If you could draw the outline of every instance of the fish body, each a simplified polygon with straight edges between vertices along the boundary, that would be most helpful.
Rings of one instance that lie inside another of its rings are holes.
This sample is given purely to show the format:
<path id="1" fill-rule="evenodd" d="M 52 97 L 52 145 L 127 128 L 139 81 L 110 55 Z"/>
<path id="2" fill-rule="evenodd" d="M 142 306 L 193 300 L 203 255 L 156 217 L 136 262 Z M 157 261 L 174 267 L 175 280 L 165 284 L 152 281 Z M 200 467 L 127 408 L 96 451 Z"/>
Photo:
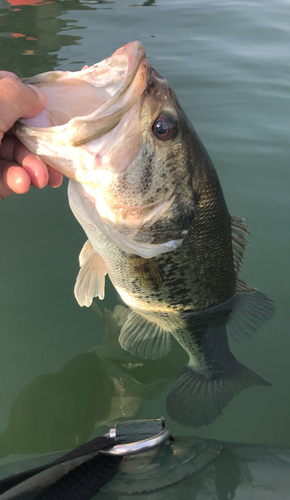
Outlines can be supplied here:
<path id="1" fill-rule="evenodd" d="M 240 218 L 230 216 L 215 168 L 197 134 L 181 107 L 169 83 L 151 67 L 145 57 L 145 52 L 140 42 L 133 42 L 117 50 L 110 58 L 79 72 L 50 72 L 30 78 L 25 82 L 40 86 L 48 96 L 47 109 L 35 118 L 22 120 L 16 124 L 15 131 L 20 140 L 49 164 L 69 177 L 69 201 L 72 211 L 83 228 L 88 238 L 80 254 L 80 269 L 75 288 L 75 295 L 80 305 L 90 306 L 94 297 L 104 298 L 106 273 L 130 310 L 121 329 L 119 340 L 122 347 L 137 356 L 145 358 L 158 358 L 169 354 L 172 333 L 188 354 L 191 373 L 196 369 L 205 380 L 214 380 L 214 370 L 207 350 L 201 349 L 201 339 L 210 332 L 228 330 L 237 338 L 251 336 L 262 324 L 273 316 L 274 306 L 266 297 L 244 283 L 238 277 L 246 244 L 247 227 Z M 213 325 L 211 317 L 222 314 L 222 319 Z M 246 379 L 242 388 L 251 385 Z"/>

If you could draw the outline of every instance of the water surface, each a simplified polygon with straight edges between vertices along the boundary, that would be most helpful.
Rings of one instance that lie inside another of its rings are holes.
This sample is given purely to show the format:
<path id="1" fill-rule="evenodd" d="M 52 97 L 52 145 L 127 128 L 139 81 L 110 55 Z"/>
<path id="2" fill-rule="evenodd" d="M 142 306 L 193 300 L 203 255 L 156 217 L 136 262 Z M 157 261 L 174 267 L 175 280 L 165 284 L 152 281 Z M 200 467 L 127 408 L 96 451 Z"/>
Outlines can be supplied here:
<path id="1" fill-rule="evenodd" d="M 290 18 L 288 3 L 281 1 L 147 1 L 125 0 L 113 2 L 97 1 L 63 1 L 41 2 L 37 5 L 11 5 L 5 0 L 0 0 L 0 68 L 14 72 L 23 77 L 54 69 L 77 70 L 85 64 L 92 64 L 110 55 L 119 47 L 138 38 L 142 41 L 151 65 L 168 79 L 212 158 L 218 172 L 230 213 L 245 218 L 252 235 L 243 266 L 242 278 L 275 301 L 277 309 L 275 318 L 265 326 L 248 342 L 236 343 L 229 339 L 231 349 L 237 359 L 271 383 L 272 387 L 252 387 L 235 397 L 213 424 L 196 429 L 182 426 L 171 420 L 165 411 L 166 386 L 154 387 L 157 396 L 138 407 L 142 417 L 158 417 L 162 415 L 175 435 L 190 434 L 230 441 L 290 445 L 289 354 L 290 350 L 288 293 L 289 277 L 290 223 L 289 180 L 289 58 Z M 80 308 L 72 294 L 78 267 L 78 255 L 86 237 L 68 208 L 65 183 L 60 189 L 31 190 L 27 196 L 15 196 L 1 202 L 0 325 L 0 433 L 6 428 L 12 403 L 22 390 L 39 375 L 57 372 L 75 355 L 85 353 L 102 339 L 104 327 L 91 309 Z M 106 287 L 106 299 L 98 306 L 112 311 L 118 301 L 116 293 L 108 280 Z M 161 366 L 155 378 L 167 377 L 166 366 Z M 90 395 L 92 384 L 89 380 L 87 390 Z M 104 432 L 102 426 L 94 432 Z"/>

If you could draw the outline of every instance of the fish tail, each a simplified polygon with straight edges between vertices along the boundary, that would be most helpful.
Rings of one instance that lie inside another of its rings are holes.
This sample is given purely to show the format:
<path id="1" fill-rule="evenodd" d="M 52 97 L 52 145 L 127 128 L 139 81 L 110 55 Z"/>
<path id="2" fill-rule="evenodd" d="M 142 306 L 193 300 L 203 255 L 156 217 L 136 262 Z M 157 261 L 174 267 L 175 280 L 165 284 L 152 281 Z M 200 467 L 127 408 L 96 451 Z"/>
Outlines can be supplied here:
<path id="1" fill-rule="evenodd" d="M 203 374 L 194 369 L 189 365 L 185 366 L 179 373 L 176 380 L 172 385 L 166 401 L 166 406 L 168 413 L 173 420 L 183 425 L 194 427 L 198 427 L 211 424 L 218 416 L 222 414 L 223 409 L 232 398 L 243 390 L 251 386 L 260 385 L 267 387 L 273 385 L 268 382 L 257 375 L 247 367 L 237 361 L 235 372 L 226 373 L 219 377 L 210 376 L 207 372 Z"/>

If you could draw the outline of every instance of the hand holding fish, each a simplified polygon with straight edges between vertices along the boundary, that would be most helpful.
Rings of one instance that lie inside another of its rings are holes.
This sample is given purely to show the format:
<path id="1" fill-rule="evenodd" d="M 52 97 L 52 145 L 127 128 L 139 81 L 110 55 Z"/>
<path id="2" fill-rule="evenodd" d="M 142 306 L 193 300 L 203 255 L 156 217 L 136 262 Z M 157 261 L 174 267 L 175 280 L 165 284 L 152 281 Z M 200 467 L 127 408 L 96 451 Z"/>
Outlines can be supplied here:
<path id="1" fill-rule="evenodd" d="M 24 85 L 17 76 L 12 73 L 4 71 L 0 71 L 0 199 L 6 198 L 15 193 L 22 194 L 29 191 L 31 184 L 38 188 L 43 188 L 48 184 L 52 187 L 58 187 L 62 182 L 62 174 L 49 167 L 35 155 L 30 152 L 13 134 L 10 130 L 14 123 L 21 117 L 30 117 L 34 116 L 43 110 L 47 102 L 47 98 L 44 92 L 34 87 Z"/>

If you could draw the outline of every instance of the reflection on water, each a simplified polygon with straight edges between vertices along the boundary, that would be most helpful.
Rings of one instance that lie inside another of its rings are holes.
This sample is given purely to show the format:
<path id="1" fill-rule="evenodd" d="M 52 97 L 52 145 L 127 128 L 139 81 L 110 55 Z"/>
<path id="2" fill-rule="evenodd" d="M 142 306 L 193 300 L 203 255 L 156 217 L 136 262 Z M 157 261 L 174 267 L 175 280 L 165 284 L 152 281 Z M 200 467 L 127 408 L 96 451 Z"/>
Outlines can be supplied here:
<path id="1" fill-rule="evenodd" d="M 107 375 L 102 365 L 94 353 L 84 353 L 73 357 L 58 373 L 39 375 L 21 392 L 12 405 L 8 425 L 0 438 L 0 454 L 1 458 L 7 455 L 21 453 L 43 453 L 63 449 L 73 448 L 87 441 L 94 429 L 96 420 L 101 420 L 105 419 L 110 410 L 110 396 L 113 392 L 113 383 Z"/>
<path id="2" fill-rule="evenodd" d="M 67 11 L 67 2 L 58 1 L 51 4 L 48 12 L 41 4 L 37 6 L 21 5 L 21 11 L 11 9 L 6 11 L 2 10 L 1 23 L 1 32 L 5 35 L 1 37 L 0 50 L 0 69 L 14 72 L 20 77 L 25 77 L 38 72 L 40 67 L 44 71 L 49 71 L 52 67 L 56 67 L 60 64 L 58 53 L 61 47 L 76 45 L 82 37 L 63 32 L 69 32 L 77 21 L 72 19 L 66 21 L 59 17 Z M 77 0 L 69 1 L 70 8 L 75 10 L 82 9 L 87 9 Z M 13 44 L 11 44 L 11 37 L 13 37 Z"/>
<path id="3" fill-rule="evenodd" d="M 148 0 L 146 1 L 141 4 L 135 4 L 131 6 L 134 6 L 139 7 L 143 6 L 148 7 L 146 6 L 151 6 L 155 4 L 156 4 L 155 0 Z"/>
<path id="4" fill-rule="evenodd" d="M 127 308 L 116 306 L 113 314 L 106 310 L 104 317 L 95 303 L 94 308 L 99 318 L 106 327 L 103 341 L 89 352 L 77 355 L 70 360 L 58 373 L 40 375 L 24 388 L 12 405 L 8 425 L 0 437 L 0 458 L 16 453 L 43 453 L 75 447 L 87 441 L 95 428 L 104 425 L 111 426 L 119 421 L 139 418 L 142 412 L 143 402 L 157 397 L 175 377 L 187 358 L 183 350 L 178 347 L 163 360 L 142 360 L 133 356 L 121 348 L 118 339 L 120 331 L 120 322 L 127 313 Z"/>
<path id="5" fill-rule="evenodd" d="M 187 331 L 187 335 L 174 341 L 170 353 L 158 360 L 141 359 L 122 349 L 118 340 L 121 331 L 130 313 L 130 309 L 118 304 L 112 313 L 106 310 L 103 316 L 97 304 L 93 302 L 93 308 L 105 327 L 105 333 L 102 342 L 86 353 L 76 355 L 57 373 L 40 375 L 23 389 L 12 405 L 8 425 L 0 437 L 0 458 L 13 454 L 42 453 L 75 447 L 86 442 L 90 437 L 95 427 L 104 425 L 111 426 L 119 421 L 138 419 L 141 415 L 144 401 L 154 399 L 170 385 L 166 403 L 168 413 L 172 419 L 184 425 L 195 427 L 211 424 L 220 414 L 229 401 L 241 391 L 253 385 L 267 386 L 271 385 L 236 360 L 229 348 L 227 338 L 226 323 L 230 324 L 238 303 L 245 300 L 238 295 L 234 301 L 215 311 L 188 317 L 192 329 Z M 244 326 L 254 314 L 259 325 L 264 312 L 268 310 L 268 317 L 272 316 L 274 309 L 262 294 L 254 298 L 255 309 L 251 309 L 251 300 L 247 302 L 248 315 L 244 319 Z M 239 331 L 239 339 L 242 340 L 243 324 Z"/>

